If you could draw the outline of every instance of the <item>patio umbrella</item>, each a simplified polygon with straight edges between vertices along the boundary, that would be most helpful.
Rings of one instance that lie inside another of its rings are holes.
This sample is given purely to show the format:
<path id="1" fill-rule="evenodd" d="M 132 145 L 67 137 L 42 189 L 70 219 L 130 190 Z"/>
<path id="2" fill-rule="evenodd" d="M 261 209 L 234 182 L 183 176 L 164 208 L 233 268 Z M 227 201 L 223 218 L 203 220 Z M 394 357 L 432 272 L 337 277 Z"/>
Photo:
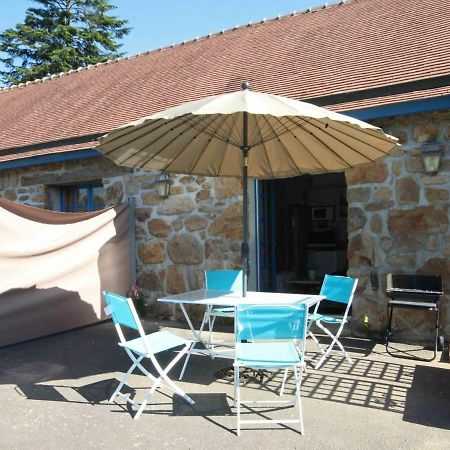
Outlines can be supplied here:
<path id="1" fill-rule="evenodd" d="M 243 295 L 246 296 L 246 287 L 248 259 L 248 203 L 247 178 L 270 179 L 338 171 L 373 161 L 387 154 L 396 145 L 397 139 L 384 133 L 381 129 L 356 119 L 303 102 L 280 96 L 250 91 L 248 82 L 244 82 L 241 91 L 208 97 L 176 106 L 127 124 L 100 138 L 99 150 L 116 164 L 133 168 L 164 171 L 174 173 L 243 178 L 243 230 L 242 253 L 244 277 Z"/>

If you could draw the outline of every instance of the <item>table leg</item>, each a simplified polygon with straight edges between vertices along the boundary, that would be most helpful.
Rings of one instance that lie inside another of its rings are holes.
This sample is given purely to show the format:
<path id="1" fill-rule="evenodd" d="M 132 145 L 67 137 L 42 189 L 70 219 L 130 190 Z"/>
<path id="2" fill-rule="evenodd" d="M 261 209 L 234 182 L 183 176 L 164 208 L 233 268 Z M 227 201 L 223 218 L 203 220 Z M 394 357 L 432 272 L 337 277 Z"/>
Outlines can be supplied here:
<path id="1" fill-rule="evenodd" d="M 209 355 L 213 359 L 215 356 L 223 354 L 223 352 L 212 351 L 209 347 L 209 342 L 204 341 L 201 336 L 205 326 L 206 322 L 207 315 L 205 313 L 200 327 L 197 331 L 193 325 L 185 308 L 184 304 L 180 303 L 180 307 L 187 322 L 190 329 L 194 336 L 193 342 L 188 352 L 181 372 L 179 378 L 180 381 L 183 378 L 186 367 L 191 355 L 194 350 L 196 345 L 200 343 L 204 346 L 204 350 L 200 350 L 201 353 L 205 353 Z M 212 308 L 208 304 L 207 308 Z"/>

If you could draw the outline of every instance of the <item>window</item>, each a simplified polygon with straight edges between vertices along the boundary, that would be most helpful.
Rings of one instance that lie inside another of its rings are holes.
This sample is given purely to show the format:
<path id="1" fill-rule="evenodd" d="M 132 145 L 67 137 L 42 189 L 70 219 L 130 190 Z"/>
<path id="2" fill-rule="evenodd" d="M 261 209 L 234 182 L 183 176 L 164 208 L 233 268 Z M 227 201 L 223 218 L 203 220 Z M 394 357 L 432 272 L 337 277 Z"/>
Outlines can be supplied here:
<path id="1" fill-rule="evenodd" d="M 77 185 L 60 187 L 60 211 L 65 212 L 89 212 L 105 208 L 104 197 L 104 187 L 100 184 L 90 184 L 88 185 Z"/>

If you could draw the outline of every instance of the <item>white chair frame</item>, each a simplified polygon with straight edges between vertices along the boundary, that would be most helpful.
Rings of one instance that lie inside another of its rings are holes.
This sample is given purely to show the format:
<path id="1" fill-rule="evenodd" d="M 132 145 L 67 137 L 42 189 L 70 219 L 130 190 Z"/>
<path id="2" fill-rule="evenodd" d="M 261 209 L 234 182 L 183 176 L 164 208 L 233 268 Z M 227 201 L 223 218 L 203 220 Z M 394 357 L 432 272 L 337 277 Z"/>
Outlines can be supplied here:
<path id="1" fill-rule="evenodd" d="M 307 325 L 307 309 L 304 317 L 304 334 L 303 339 L 297 339 L 296 347 L 300 361 L 296 364 L 282 365 L 269 365 L 269 368 L 280 370 L 285 368 L 285 374 L 290 367 L 293 370 L 295 379 L 296 388 L 294 400 L 289 401 L 283 400 L 242 400 L 240 390 L 240 368 L 253 367 L 250 365 L 241 364 L 238 360 L 236 355 L 234 365 L 234 406 L 236 407 L 237 423 L 237 436 L 240 436 L 242 424 L 265 424 L 268 422 L 282 424 L 299 424 L 300 432 L 303 436 L 304 432 L 304 426 L 303 413 L 301 399 L 301 386 L 303 374 L 305 367 L 305 353 Z M 241 405 L 263 405 L 265 404 L 282 404 L 288 406 L 297 406 L 298 412 L 298 419 L 267 419 L 241 420 Z M 285 308 L 289 308 L 293 309 L 299 306 L 285 304 Z M 280 304 L 275 306 L 280 309 Z M 270 308 L 270 305 L 265 306 Z M 252 307 L 259 307 L 255 305 Z"/>
<path id="2" fill-rule="evenodd" d="M 349 364 L 354 363 L 339 340 L 339 338 L 345 325 L 348 321 L 348 316 L 352 303 L 355 291 L 358 283 L 358 279 L 354 279 L 353 287 L 343 315 L 338 319 L 335 320 L 340 323 L 340 325 L 336 333 L 334 334 L 327 328 L 322 323 L 321 319 L 311 320 L 308 324 L 308 334 L 315 343 L 322 355 L 313 368 L 319 369 L 328 357 L 336 344 L 338 346 L 344 358 Z M 331 338 L 331 343 L 324 349 L 320 344 L 316 336 L 312 333 L 311 328 L 314 323 L 319 328 L 327 335 Z M 312 318 L 317 313 L 320 303 L 315 306 Z"/>
<path id="3" fill-rule="evenodd" d="M 358 283 L 358 279 L 354 279 L 354 283 L 352 289 L 345 311 L 342 318 L 336 319 L 336 322 L 340 322 L 340 326 L 336 334 L 334 334 L 324 326 L 320 320 L 308 319 L 307 333 L 312 339 L 321 353 L 321 356 L 314 366 L 315 369 L 319 369 L 328 357 L 330 354 L 334 346 L 337 345 L 342 353 L 345 359 L 350 364 L 354 363 L 339 340 L 342 331 L 345 325 L 348 321 L 348 316 L 356 288 Z M 316 336 L 312 333 L 311 328 L 314 323 L 326 334 L 331 338 L 331 343 L 324 349 L 321 345 Z M 280 396 L 283 395 L 285 386 L 287 379 L 288 369 L 285 369 L 283 380 L 280 390 Z M 311 316 L 312 317 L 317 314 L 320 302 L 315 305 L 314 310 Z M 323 288 L 325 284 L 325 281 L 320 293 L 323 294 Z M 326 275 L 327 278 L 330 275 Z M 306 371 L 306 365 L 304 370 Z"/>
<path id="4" fill-rule="evenodd" d="M 123 347 L 133 363 L 120 381 L 119 384 L 109 400 L 111 402 L 118 396 L 123 398 L 130 404 L 135 412 L 134 419 L 138 419 L 155 392 L 160 387 L 164 387 L 183 397 L 190 405 L 196 403 L 168 377 L 168 373 L 181 358 L 187 353 L 193 343 L 189 340 L 167 366 L 164 370 L 157 360 L 148 342 L 140 320 L 131 299 L 126 298 L 128 306 L 137 326 L 137 330 L 140 336 L 145 352 L 141 354 L 129 348 L 128 343 L 124 335 L 119 323 L 114 321 L 114 325 L 118 334 L 120 340 L 119 345 Z M 153 384 L 143 399 L 142 403 L 135 402 L 129 398 L 131 394 L 125 394 L 121 392 L 123 386 L 136 368 L 140 370 L 144 375 L 150 379 Z M 149 358 L 159 375 L 155 377 L 146 369 L 141 365 L 141 361 L 145 358 Z M 105 310 L 106 316 L 113 313 L 111 306 L 106 306 Z M 165 350 L 171 349 L 169 345 Z M 108 293 L 116 296 L 117 294 Z M 162 332 L 156 332 L 155 334 Z"/>

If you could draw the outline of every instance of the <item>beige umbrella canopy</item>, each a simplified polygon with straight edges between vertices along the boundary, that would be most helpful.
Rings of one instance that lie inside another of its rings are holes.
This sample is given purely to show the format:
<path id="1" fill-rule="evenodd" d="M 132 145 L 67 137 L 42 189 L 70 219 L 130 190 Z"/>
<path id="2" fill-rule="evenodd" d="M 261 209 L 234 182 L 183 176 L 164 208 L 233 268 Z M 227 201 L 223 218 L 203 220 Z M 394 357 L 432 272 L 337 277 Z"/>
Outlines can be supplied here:
<path id="1" fill-rule="evenodd" d="M 242 255 L 246 274 L 248 258 L 247 231 L 247 178 L 268 179 L 341 171 L 351 167 L 374 161 L 386 155 L 396 145 L 397 139 L 384 133 L 381 129 L 356 119 L 303 102 L 279 96 L 250 91 L 244 82 L 242 91 L 209 97 L 177 106 L 130 123 L 100 138 L 99 150 L 116 164 L 139 169 L 157 170 L 172 173 L 192 174 L 210 176 L 225 176 L 244 177 L 244 203 L 243 241 Z"/>

